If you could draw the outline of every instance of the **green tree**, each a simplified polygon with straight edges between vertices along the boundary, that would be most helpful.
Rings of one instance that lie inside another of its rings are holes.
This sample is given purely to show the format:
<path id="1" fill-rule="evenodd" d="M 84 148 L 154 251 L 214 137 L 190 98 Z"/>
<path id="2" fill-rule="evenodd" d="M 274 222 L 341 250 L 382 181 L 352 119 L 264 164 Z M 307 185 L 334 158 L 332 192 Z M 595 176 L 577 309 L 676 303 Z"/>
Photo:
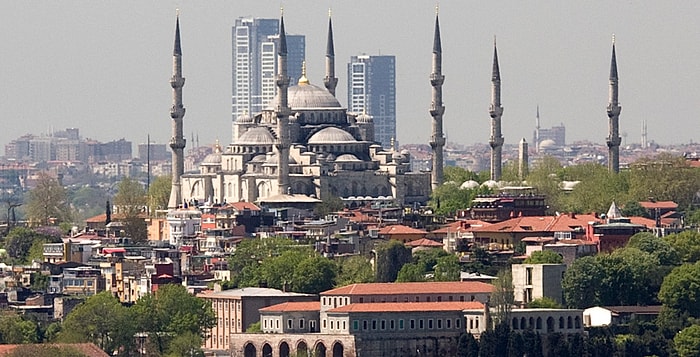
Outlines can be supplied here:
<path id="1" fill-rule="evenodd" d="M 684 157 L 668 153 L 663 153 L 652 158 L 641 158 L 630 165 L 630 183 L 629 190 L 630 198 L 640 201 L 652 198 L 662 201 L 668 200 L 676 202 L 681 207 L 689 207 L 692 203 L 693 197 L 700 189 L 700 170 L 690 167 Z"/>
<path id="2" fill-rule="evenodd" d="M 621 209 L 621 212 L 624 217 L 640 217 L 653 218 L 648 216 L 648 212 L 638 201 L 629 201 L 623 205 Z"/>
<path id="3" fill-rule="evenodd" d="M 618 173 L 612 173 L 603 165 L 591 163 L 587 163 L 568 167 L 562 170 L 561 179 L 568 181 L 580 181 L 569 194 L 561 197 L 563 205 L 561 209 L 568 211 L 580 213 L 593 212 L 605 212 L 610 205 L 611 201 L 623 202 L 627 202 L 628 181 L 626 172 Z"/>
<path id="4" fill-rule="evenodd" d="M 374 282 L 374 272 L 371 263 L 366 257 L 360 255 L 357 255 L 346 258 L 342 258 L 338 259 L 339 272 L 336 281 L 337 286 L 344 286 L 356 283 L 369 283 Z"/>
<path id="5" fill-rule="evenodd" d="M 658 296 L 664 307 L 678 311 L 680 313 L 688 313 L 689 317 L 700 318 L 700 295 L 698 295 L 698 289 L 700 286 L 700 262 L 693 264 L 684 264 L 672 270 L 663 280 Z"/>
<path id="6" fill-rule="evenodd" d="M 38 327 L 36 322 L 25 318 L 13 312 L 3 312 L 0 316 L 0 342 L 7 344 L 19 344 L 36 343 L 40 342 Z"/>
<path id="7" fill-rule="evenodd" d="M 549 211 L 564 211 L 563 195 L 559 185 L 563 168 L 560 162 L 555 158 L 551 156 L 545 156 L 533 165 L 530 169 L 526 180 L 528 184 L 536 189 L 538 193 L 546 196 L 549 207 Z"/>
<path id="8" fill-rule="evenodd" d="M 405 244 L 395 240 L 390 240 L 392 241 L 382 243 L 376 247 L 376 282 L 392 282 L 396 281 L 397 276 L 403 265 L 412 261 L 411 250 L 403 245 Z"/>
<path id="9" fill-rule="evenodd" d="M 457 348 L 457 357 L 478 357 L 479 353 L 479 343 L 474 336 L 470 333 L 466 333 L 462 332 L 459 337 Z"/>
<path id="10" fill-rule="evenodd" d="M 104 291 L 87 299 L 68 314 L 63 324 L 63 328 L 59 334 L 58 341 L 66 343 L 83 343 L 88 342 L 93 343 L 109 354 L 116 352 L 123 354 L 128 354 L 133 345 L 133 340 L 136 329 L 133 316 L 128 308 L 124 307 L 109 291 Z"/>
<path id="11" fill-rule="evenodd" d="M 148 204 L 151 214 L 154 214 L 156 210 L 166 210 L 168 206 L 172 184 L 172 178 L 168 174 L 163 176 L 157 176 L 150 184 L 148 191 Z"/>
<path id="12" fill-rule="evenodd" d="M 80 187 L 79 189 L 68 192 L 72 206 L 75 208 L 76 219 L 79 218 L 82 220 L 104 213 L 105 209 L 105 203 L 109 198 L 106 190 L 95 187 L 86 186 L 88 187 Z"/>
<path id="13" fill-rule="evenodd" d="M 294 270 L 294 279 L 293 286 L 295 292 L 314 294 L 318 294 L 323 291 L 331 289 L 334 285 L 334 281 L 336 276 L 336 272 L 335 265 L 327 258 L 316 255 L 303 260 Z"/>
<path id="14" fill-rule="evenodd" d="M 594 256 L 586 256 L 575 260 L 566 270 L 562 283 L 566 305 L 575 308 L 586 308 L 598 304 L 599 300 L 597 294 L 599 287 L 599 282 L 603 273 L 600 269 L 597 260 Z"/>
<path id="15" fill-rule="evenodd" d="M 461 188 L 459 184 L 452 181 L 447 181 L 432 191 L 429 205 L 437 214 L 444 215 L 449 215 L 458 210 L 469 208 L 473 199 L 478 195 L 493 193 L 490 188 L 483 186 L 479 186 L 473 189 Z"/>
<path id="16" fill-rule="evenodd" d="M 189 334 L 193 334 L 203 338 L 207 330 L 211 329 L 216 323 L 216 317 L 212 308 L 211 304 L 202 299 L 189 294 L 184 286 L 175 284 L 169 284 L 159 288 L 155 294 L 149 294 L 139 299 L 133 307 L 139 330 L 148 334 L 149 340 L 159 354 L 169 350 L 173 337 Z"/>
<path id="17" fill-rule="evenodd" d="M 686 230 L 681 232 L 668 235 L 662 239 L 667 242 L 678 252 L 681 261 L 687 263 L 694 263 L 700 260 L 700 232 L 690 230 Z"/>
<path id="18" fill-rule="evenodd" d="M 117 212 L 121 213 L 123 217 L 124 230 L 127 236 L 131 238 L 133 242 L 145 242 L 147 238 L 146 222 L 141 215 L 147 203 L 147 196 L 142 184 L 126 176 L 119 184 L 117 193 L 114 198 L 114 203 L 117 208 Z"/>
<path id="19" fill-rule="evenodd" d="M 446 256 L 440 257 L 434 267 L 434 281 L 460 281 L 460 276 L 461 271 L 460 269 L 459 260 L 456 255 L 451 254 Z"/>
<path id="20" fill-rule="evenodd" d="M 547 250 L 538 251 L 532 252 L 532 254 L 527 258 L 524 261 L 525 264 L 561 264 L 563 261 L 563 257 L 559 254 L 553 251 Z"/>
<path id="21" fill-rule="evenodd" d="M 55 243 L 60 242 L 60 235 L 56 236 L 48 232 L 42 233 L 36 230 L 22 227 L 14 227 L 5 239 L 5 248 L 10 257 L 21 263 L 27 263 L 34 259 L 39 261 L 43 261 L 43 243 Z"/>
<path id="22" fill-rule="evenodd" d="M 37 184 L 29 193 L 25 203 L 26 215 L 31 226 L 56 225 L 62 222 L 71 222 L 71 212 L 66 191 L 62 185 L 54 178 L 42 171 L 38 174 Z"/>
<path id="23" fill-rule="evenodd" d="M 256 321 L 258 322 L 251 323 L 245 330 L 246 333 L 262 333 L 261 323 L 260 321 Z"/>
<path id="24" fill-rule="evenodd" d="M 557 303 L 554 299 L 547 297 L 542 297 L 533 300 L 529 303 L 527 305 L 528 308 L 543 308 L 556 309 L 561 308 L 561 305 Z"/>
<path id="25" fill-rule="evenodd" d="M 61 345 L 32 344 L 30 345 L 24 345 L 16 347 L 5 356 L 10 357 L 42 357 L 46 356 L 57 357 L 88 357 L 87 355 L 80 351 L 75 347 L 68 345 L 69 346 Z"/>
<path id="26" fill-rule="evenodd" d="M 673 339 L 676 350 L 678 353 L 679 357 L 683 357 L 700 356 L 700 325 L 696 325 L 698 324 L 687 327 L 679 332 Z"/>
<path id="27" fill-rule="evenodd" d="M 496 311 L 494 318 L 494 323 L 497 325 L 508 325 L 511 311 L 514 304 L 514 288 L 512 278 L 512 274 L 510 270 L 503 270 L 499 272 L 494 283 L 494 290 L 491 296 L 491 305 L 495 307 Z"/>
<path id="28" fill-rule="evenodd" d="M 641 232 L 631 236 L 626 246 L 628 248 L 635 248 L 652 255 L 656 257 L 661 265 L 665 266 L 680 265 L 680 256 L 674 247 L 666 240 L 657 237 L 653 234 L 648 232 Z"/>
<path id="29" fill-rule="evenodd" d="M 425 271 L 422 266 L 417 263 L 408 263 L 404 264 L 400 271 L 398 272 L 396 282 L 421 282 L 426 281 Z"/>
<path id="30" fill-rule="evenodd" d="M 186 356 L 191 357 L 203 357 L 204 353 L 201 347 L 203 339 L 200 335 L 189 331 L 187 331 L 174 337 L 169 344 L 166 356 L 178 357 L 182 357 Z"/>

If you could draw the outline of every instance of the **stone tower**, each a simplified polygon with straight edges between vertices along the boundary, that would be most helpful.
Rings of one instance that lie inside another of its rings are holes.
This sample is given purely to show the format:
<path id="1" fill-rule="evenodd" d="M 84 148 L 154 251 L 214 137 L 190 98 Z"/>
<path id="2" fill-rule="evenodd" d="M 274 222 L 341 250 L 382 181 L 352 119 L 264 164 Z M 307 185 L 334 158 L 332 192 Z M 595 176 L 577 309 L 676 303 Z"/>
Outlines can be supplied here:
<path id="1" fill-rule="evenodd" d="M 533 143 L 535 146 L 535 152 L 539 153 L 540 129 L 540 120 L 539 105 L 537 105 L 536 110 L 536 124 L 534 133 L 533 138 Z"/>
<path id="2" fill-rule="evenodd" d="M 489 108 L 489 112 L 491 119 L 491 135 L 489 143 L 491 147 L 491 157 L 490 180 L 497 181 L 501 180 L 502 166 L 502 148 L 504 141 L 501 131 L 501 118 L 503 111 L 501 104 L 500 85 L 500 72 L 495 39 L 494 40 L 494 50 L 492 74 L 492 84 L 491 103 Z"/>
<path id="3" fill-rule="evenodd" d="M 607 108 L 607 113 L 609 120 L 609 133 L 606 141 L 609 153 L 608 156 L 608 168 L 610 172 L 619 172 L 619 147 L 621 143 L 621 139 L 619 135 L 619 116 L 622 108 L 619 104 L 618 99 L 618 81 L 619 81 L 617 68 L 615 46 L 615 39 L 613 35 L 612 46 L 612 52 L 610 72 L 609 83 L 609 102 Z"/>
<path id="4" fill-rule="evenodd" d="M 171 193 L 168 205 L 168 209 L 176 209 L 181 203 L 181 184 L 180 179 L 184 172 L 184 160 L 183 153 L 186 143 L 183 133 L 183 118 L 185 114 L 185 110 L 182 99 L 182 88 L 186 80 L 182 76 L 182 56 L 180 39 L 179 18 L 178 14 L 176 21 L 175 38 L 173 56 L 173 74 L 170 80 L 171 87 L 173 88 L 173 104 L 170 111 L 170 115 L 172 119 L 172 136 L 169 143 L 172 151 L 172 180 Z"/>
<path id="5" fill-rule="evenodd" d="M 324 79 L 324 85 L 328 90 L 329 92 L 335 96 L 335 93 L 338 80 L 335 76 L 335 61 L 333 35 L 331 13 L 329 9 L 328 35 L 327 39 L 326 60 L 326 75 Z"/>
<path id="6" fill-rule="evenodd" d="M 282 14 L 280 21 L 279 37 L 278 62 L 278 72 L 276 82 L 278 89 L 278 102 L 276 107 L 277 121 L 277 137 L 275 145 L 278 156 L 277 172 L 278 190 L 278 194 L 288 194 L 290 189 L 289 176 L 289 160 L 290 140 L 289 121 L 290 109 L 288 106 L 288 89 L 290 80 L 288 76 L 287 67 L 287 44 L 284 23 L 284 19 Z"/>
<path id="7" fill-rule="evenodd" d="M 521 181 L 525 180 L 526 176 L 528 175 L 529 165 L 529 161 L 528 144 L 524 138 L 522 138 L 519 144 L 519 150 L 518 177 Z"/>
<path id="8" fill-rule="evenodd" d="M 432 161 L 431 186 L 434 191 L 443 181 L 443 149 L 445 142 L 443 131 L 443 115 L 445 108 L 442 101 L 442 86 L 444 82 L 444 77 L 441 72 L 442 58 L 440 31 L 438 14 L 436 12 L 432 64 L 432 72 L 430 76 L 430 81 L 432 88 L 432 101 L 430 111 L 432 118 L 432 132 L 430 141 L 430 145 L 432 149 Z"/>

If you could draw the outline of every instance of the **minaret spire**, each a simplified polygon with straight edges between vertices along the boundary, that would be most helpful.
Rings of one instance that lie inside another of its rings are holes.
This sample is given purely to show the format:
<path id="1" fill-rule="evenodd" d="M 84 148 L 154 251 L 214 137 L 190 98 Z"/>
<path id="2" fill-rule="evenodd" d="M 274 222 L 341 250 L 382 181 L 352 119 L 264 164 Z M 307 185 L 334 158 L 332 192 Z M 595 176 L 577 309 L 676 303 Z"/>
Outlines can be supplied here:
<path id="1" fill-rule="evenodd" d="M 619 135 L 619 117 L 622 107 L 619 105 L 618 96 L 619 87 L 618 86 L 619 80 L 617 68 L 615 45 L 615 37 L 613 34 L 612 45 L 612 50 L 610 71 L 609 84 L 609 102 L 607 108 L 607 113 L 609 120 L 609 133 L 606 141 L 609 153 L 608 158 L 608 168 L 610 172 L 619 172 L 619 147 L 621 143 L 621 139 Z"/>
<path id="2" fill-rule="evenodd" d="M 182 89 L 186 80 L 182 76 L 182 55 L 180 39 L 179 10 L 176 19 L 175 38 L 173 54 L 173 74 L 170 80 L 171 87 L 173 88 L 173 104 L 170 111 L 170 115 L 172 120 L 172 136 L 169 143 L 172 151 L 172 180 L 171 193 L 168 205 L 168 208 L 173 209 L 177 208 L 182 202 L 181 187 L 180 179 L 184 172 L 184 156 L 183 154 L 186 143 L 183 133 L 183 118 L 185 114 L 182 97 Z"/>
<path id="3" fill-rule="evenodd" d="M 277 138 L 276 147 L 278 156 L 277 181 L 279 194 L 288 194 L 290 189 L 289 178 L 289 153 L 290 145 L 289 120 L 290 110 L 288 106 L 288 95 L 289 79 L 287 69 L 288 64 L 287 59 L 287 46 L 283 15 L 281 15 L 280 22 L 279 36 L 278 65 L 278 72 L 276 81 L 278 92 L 278 101 L 276 109 L 277 115 Z"/>
<path id="4" fill-rule="evenodd" d="M 335 60 L 334 47 L 333 34 L 331 12 L 329 8 L 328 32 L 326 54 L 326 75 L 324 79 L 324 85 L 331 94 L 335 96 L 335 93 L 338 80 L 335 76 Z"/>
<path id="5" fill-rule="evenodd" d="M 491 135 L 489 143 L 491 147 L 491 158 L 490 179 L 496 181 L 501 180 L 502 166 L 502 148 L 504 141 L 501 131 L 501 118 L 503 111 L 501 104 L 500 79 L 500 71 L 497 52 L 496 41 L 494 36 L 494 49 L 492 75 L 492 88 L 491 103 L 489 108 L 489 112 L 491 119 Z"/>
<path id="6" fill-rule="evenodd" d="M 430 81 L 432 88 L 432 101 L 430 109 L 430 114 L 432 117 L 432 132 L 430 141 L 430 145 L 432 149 L 432 161 L 431 186 L 434 191 L 443 181 L 443 148 L 445 144 L 445 139 L 443 131 L 443 116 L 445 108 L 442 99 L 442 86 L 444 82 L 444 77 L 441 70 L 442 64 L 442 54 L 440 33 L 439 18 L 436 6 L 436 11 L 434 37 L 432 61 L 432 72 L 430 76 Z"/>

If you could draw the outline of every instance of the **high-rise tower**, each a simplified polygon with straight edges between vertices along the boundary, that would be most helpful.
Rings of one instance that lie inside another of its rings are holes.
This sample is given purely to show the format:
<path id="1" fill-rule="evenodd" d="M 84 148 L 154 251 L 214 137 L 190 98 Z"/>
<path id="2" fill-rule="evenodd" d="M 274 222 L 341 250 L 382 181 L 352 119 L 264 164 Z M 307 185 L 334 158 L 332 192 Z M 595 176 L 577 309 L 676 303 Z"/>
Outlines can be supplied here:
<path id="1" fill-rule="evenodd" d="M 326 61 L 326 75 L 324 79 L 324 85 L 331 94 L 335 95 L 336 88 L 338 80 L 335 76 L 335 56 L 334 51 L 333 32 L 332 25 L 331 12 L 329 9 L 328 35 L 327 36 Z"/>
<path id="2" fill-rule="evenodd" d="M 389 55 L 362 55 L 358 56 L 352 56 L 348 65 L 348 110 L 355 113 L 365 113 L 373 117 L 375 141 L 379 142 L 384 148 L 390 148 L 390 142 L 392 138 L 396 138 L 396 99 L 395 76 L 395 56 Z"/>
<path id="3" fill-rule="evenodd" d="M 277 137 L 275 145 L 277 150 L 278 160 L 277 170 L 278 178 L 278 194 L 288 194 L 290 186 L 289 181 L 289 158 L 290 142 L 289 121 L 290 109 L 288 106 L 288 89 L 290 80 L 288 76 L 287 67 L 287 43 L 283 15 L 280 19 L 279 38 L 279 42 L 277 58 L 278 63 L 276 83 L 278 92 L 278 102 L 276 107 L 277 121 Z"/>
<path id="4" fill-rule="evenodd" d="M 502 164 L 502 148 L 504 141 L 501 131 L 501 118 L 503 111 L 501 104 L 500 85 L 500 72 L 495 39 L 494 40 L 494 50 L 492 74 L 492 88 L 491 103 L 489 108 L 489 112 L 491 119 L 491 135 L 489 143 L 491 147 L 491 158 L 490 179 L 496 181 L 501 180 Z"/>
<path id="5" fill-rule="evenodd" d="M 619 104 L 618 99 L 618 82 L 619 80 L 617 68 L 615 46 L 615 38 L 613 34 L 612 47 L 612 52 L 610 72 L 609 83 L 609 102 L 607 108 L 607 113 L 609 120 L 609 133 L 606 141 L 609 153 L 608 158 L 608 168 L 610 172 L 619 172 L 619 147 L 621 143 L 621 139 L 619 135 L 619 116 L 622 108 Z"/>
<path id="6" fill-rule="evenodd" d="M 173 104 L 170 111 L 170 115 L 172 119 L 172 135 L 169 144 L 172 150 L 172 180 L 171 193 L 168 205 L 168 208 L 173 209 L 177 208 L 181 203 L 181 186 L 180 179 L 184 171 L 184 158 L 183 153 L 186 143 L 183 133 L 183 118 L 185 114 L 182 97 L 182 89 L 186 80 L 182 76 L 182 55 L 180 39 L 179 18 L 178 14 L 176 21 L 175 38 L 173 56 L 173 74 L 170 80 L 171 87 L 173 88 Z"/>
<path id="7" fill-rule="evenodd" d="M 430 81 L 432 88 L 432 101 L 430 109 L 430 114 L 432 117 L 432 132 L 430 140 L 430 145 L 432 149 L 432 159 L 431 186 L 434 191 L 443 181 L 443 149 L 445 142 L 443 130 L 443 116 L 445 108 L 442 101 L 442 86 L 444 82 L 444 77 L 441 70 L 442 64 L 442 55 L 440 31 L 438 14 L 436 12 L 432 64 L 432 71 L 430 75 Z"/>

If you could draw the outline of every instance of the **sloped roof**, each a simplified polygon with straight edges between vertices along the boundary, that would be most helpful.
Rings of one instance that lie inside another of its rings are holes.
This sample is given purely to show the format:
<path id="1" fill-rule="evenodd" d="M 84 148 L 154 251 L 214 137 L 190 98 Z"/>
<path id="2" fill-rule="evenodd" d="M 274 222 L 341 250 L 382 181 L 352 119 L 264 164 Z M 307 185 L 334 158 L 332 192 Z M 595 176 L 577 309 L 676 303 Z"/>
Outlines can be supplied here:
<path id="1" fill-rule="evenodd" d="M 430 239 L 424 238 L 423 238 L 409 242 L 408 241 L 405 245 L 407 246 L 414 247 L 441 247 L 444 245 L 441 243 L 439 243 Z"/>
<path id="2" fill-rule="evenodd" d="M 484 304 L 475 301 L 471 302 L 450 301 L 446 302 L 414 302 L 396 303 L 392 302 L 388 303 L 359 303 L 351 304 L 329 310 L 328 313 L 334 313 L 353 312 L 357 313 L 364 312 L 426 312 L 449 311 L 459 311 L 477 309 L 484 309 Z"/>
<path id="3" fill-rule="evenodd" d="M 399 235 L 399 234 L 403 235 L 407 234 L 420 235 L 425 235 L 427 232 L 423 230 L 415 229 L 414 228 L 402 225 L 390 225 L 384 227 L 380 229 L 378 233 L 381 235 Z"/>
<path id="4" fill-rule="evenodd" d="M 253 211 L 260 211 L 260 207 L 251 202 L 243 201 L 239 202 L 236 202 L 230 203 L 227 205 L 238 211 L 242 211 L 247 209 Z"/>
<path id="5" fill-rule="evenodd" d="M 491 293 L 494 289 L 493 285 L 480 282 L 407 282 L 405 283 L 361 283 L 353 284 L 338 288 L 329 290 L 321 293 L 321 295 L 383 295 L 416 294 L 448 294 L 471 293 Z"/>
<path id="6" fill-rule="evenodd" d="M 678 204 L 672 201 L 640 201 L 639 203 L 643 208 L 648 209 L 670 209 L 674 210 L 678 208 Z"/>
<path id="7" fill-rule="evenodd" d="M 310 302 L 286 302 L 274 305 L 259 309 L 260 312 L 292 312 L 315 311 L 320 311 L 320 301 L 312 301 Z"/>
<path id="8" fill-rule="evenodd" d="M 459 233 L 464 232 L 470 232 L 476 228 L 488 226 L 492 224 L 492 223 L 487 222 L 479 220 L 458 220 L 453 222 L 438 229 L 431 231 L 431 233 L 440 234 L 444 233 L 457 232 Z"/>

